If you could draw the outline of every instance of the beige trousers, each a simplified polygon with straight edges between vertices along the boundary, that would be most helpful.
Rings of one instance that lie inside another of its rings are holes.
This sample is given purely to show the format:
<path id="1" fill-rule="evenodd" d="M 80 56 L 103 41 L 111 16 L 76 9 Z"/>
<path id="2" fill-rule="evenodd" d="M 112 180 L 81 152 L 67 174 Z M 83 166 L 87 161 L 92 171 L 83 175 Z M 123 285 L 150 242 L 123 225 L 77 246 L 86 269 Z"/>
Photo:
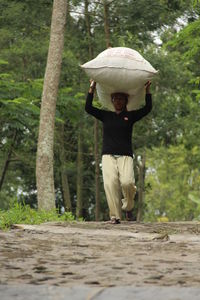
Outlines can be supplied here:
<path id="1" fill-rule="evenodd" d="M 121 220 L 121 210 L 129 211 L 133 208 L 134 204 L 134 199 L 136 191 L 135 180 L 134 176 L 133 163 L 133 158 L 129 156 L 120 156 L 116 157 L 112 155 L 102 155 L 102 169 L 103 175 L 104 187 L 109 209 L 110 218 L 114 217 Z"/>

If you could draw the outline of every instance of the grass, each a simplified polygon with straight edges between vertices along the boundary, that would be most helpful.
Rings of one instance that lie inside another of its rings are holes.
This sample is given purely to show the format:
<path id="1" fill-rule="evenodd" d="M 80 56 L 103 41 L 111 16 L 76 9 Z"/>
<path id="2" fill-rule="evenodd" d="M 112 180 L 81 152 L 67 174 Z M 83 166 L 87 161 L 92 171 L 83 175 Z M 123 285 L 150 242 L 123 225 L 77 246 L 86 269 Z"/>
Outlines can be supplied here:
<path id="1" fill-rule="evenodd" d="M 60 215 L 59 215 L 57 210 L 55 209 L 49 211 L 39 210 L 32 209 L 29 205 L 25 205 L 17 202 L 15 202 L 13 206 L 8 210 L 0 210 L 0 229 L 4 230 L 8 229 L 14 224 L 39 224 L 52 221 L 74 221 L 75 219 L 71 212 L 65 212 L 64 214 Z"/>

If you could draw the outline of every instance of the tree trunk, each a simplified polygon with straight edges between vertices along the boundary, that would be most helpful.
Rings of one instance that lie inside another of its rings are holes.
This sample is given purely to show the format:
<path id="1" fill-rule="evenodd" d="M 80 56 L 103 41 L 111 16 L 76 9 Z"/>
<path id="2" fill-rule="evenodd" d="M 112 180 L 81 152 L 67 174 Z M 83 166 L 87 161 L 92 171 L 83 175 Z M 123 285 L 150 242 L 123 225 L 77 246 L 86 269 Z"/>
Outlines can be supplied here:
<path id="1" fill-rule="evenodd" d="M 89 4 L 88 0 L 86 0 L 84 1 L 85 7 L 85 19 L 87 31 L 88 47 L 90 60 L 91 59 L 93 58 L 93 52 L 92 39 L 91 28 L 89 14 L 88 8 Z"/>
<path id="2" fill-rule="evenodd" d="M 83 201 L 82 197 L 83 185 L 83 158 L 82 139 L 82 124 L 81 122 L 79 126 L 78 137 L 78 145 L 77 164 L 77 200 L 76 213 L 76 217 L 77 219 L 83 216 Z"/>
<path id="3" fill-rule="evenodd" d="M 66 211 L 72 211 L 72 207 L 71 203 L 70 192 L 69 188 L 68 177 L 66 167 L 66 158 L 64 144 L 64 124 L 61 124 L 59 127 L 59 133 L 58 131 L 59 139 L 59 145 L 60 145 L 59 149 L 59 153 L 61 172 L 61 181 L 63 196 L 63 202 L 65 210 Z"/>
<path id="4" fill-rule="evenodd" d="M 9 149 L 6 161 L 5 161 L 2 173 L 0 180 L 0 191 L 1 191 L 5 177 L 6 173 L 7 172 L 11 157 L 13 148 L 16 140 L 17 135 L 17 131 L 16 129 L 13 137 L 13 140 L 11 144 L 10 149 Z"/>
<path id="5" fill-rule="evenodd" d="M 95 220 L 98 221 L 99 221 L 100 217 L 100 172 L 99 161 L 100 163 L 99 154 L 99 142 L 98 144 L 99 136 L 99 123 L 97 119 L 95 119 L 94 130 L 94 140 L 95 150 L 94 148 L 95 156 L 95 201 L 96 205 L 95 214 Z"/>
<path id="6" fill-rule="evenodd" d="M 137 218 L 137 222 L 141 222 L 142 216 L 143 215 L 144 199 L 145 192 L 144 191 L 144 187 L 145 169 L 145 160 L 146 162 L 145 152 L 138 164 L 139 166 L 138 171 L 139 169 L 139 179 L 138 186 L 139 184 L 138 195 L 138 207 Z"/>
<path id="7" fill-rule="evenodd" d="M 98 221 L 99 221 L 100 211 L 100 177 L 99 158 L 99 142 L 98 144 L 99 136 L 99 123 L 97 119 L 95 119 L 94 122 L 94 149 L 95 169 L 95 206 L 96 204 L 95 213 L 95 220 Z M 91 27 L 89 15 L 88 8 L 89 3 L 88 0 L 85 0 L 85 18 L 87 31 L 88 41 L 89 58 L 92 59 L 93 57 L 93 47 L 92 42 Z"/>
<path id="8" fill-rule="evenodd" d="M 40 117 L 40 121 L 38 143 L 37 151 L 36 172 L 37 193 L 38 203 L 38 208 L 48 210 L 55 208 L 55 192 L 54 185 L 53 162 L 54 127 L 55 121 L 56 102 L 57 98 L 59 81 L 61 70 L 62 56 L 64 41 L 64 32 L 66 19 L 67 5 L 67 0 L 54 0 L 53 4 L 52 21 L 51 26 L 50 41 L 47 62 L 44 80 L 42 99 Z"/>
<path id="9" fill-rule="evenodd" d="M 110 44 L 110 36 L 109 21 L 109 2 L 108 4 L 106 0 L 103 1 L 104 13 L 104 29 L 106 42 L 106 46 L 108 49 L 111 45 Z"/>

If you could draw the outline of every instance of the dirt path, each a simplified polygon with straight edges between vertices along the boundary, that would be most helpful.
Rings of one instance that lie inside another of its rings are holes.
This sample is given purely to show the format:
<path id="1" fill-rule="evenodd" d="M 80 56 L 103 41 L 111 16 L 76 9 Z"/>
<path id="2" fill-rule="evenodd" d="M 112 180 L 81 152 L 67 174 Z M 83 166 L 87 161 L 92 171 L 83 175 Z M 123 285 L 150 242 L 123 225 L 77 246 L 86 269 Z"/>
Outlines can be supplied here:
<path id="1" fill-rule="evenodd" d="M 0 284 L 15 284 L 21 283 L 40 284 L 47 284 L 61 286 L 88 285 L 102 287 L 130 285 L 139 286 L 146 286 L 150 285 L 200 287 L 200 223 L 167 223 L 141 224 L 124 222 L 119 225 L 112 225 L 104 223 L 87 222 L 83 223 L 63 224 L 55 223 L 31 226 L 27 225 L 20 225 L 8 232 L 0 232 Z"/>

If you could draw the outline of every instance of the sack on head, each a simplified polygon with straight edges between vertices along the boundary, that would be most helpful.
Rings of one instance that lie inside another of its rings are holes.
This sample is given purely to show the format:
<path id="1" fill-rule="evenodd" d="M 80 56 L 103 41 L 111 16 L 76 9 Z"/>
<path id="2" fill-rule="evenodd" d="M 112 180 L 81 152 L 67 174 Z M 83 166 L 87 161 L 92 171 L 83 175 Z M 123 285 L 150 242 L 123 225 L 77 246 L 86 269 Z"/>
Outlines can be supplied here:
<path id="1" fill-rule="evenodd" d="M 113 48 L 110 48 L 102 52 L 94 59 L 88 62 L 81 66 L 85 71 L 88 76 L 93 79 L 97 82 L 97 92 L 99 99 L 103 106 L 111 110 L 115 110 L 111 102 L 111 94 L 116 92 L 120 92 L 124 93 L 129 94 L 129 98 L 128 102 L 127 109 L 130 110 L 138 109 L 144 99 L 145 92 L 145 88 L 144 86 L 147 81 L 152 79 L 157 72 L 151 65 L 148 61 L 143 58 L 138 52 L 132 49 L 124 47 L 117 47 Z"/>

